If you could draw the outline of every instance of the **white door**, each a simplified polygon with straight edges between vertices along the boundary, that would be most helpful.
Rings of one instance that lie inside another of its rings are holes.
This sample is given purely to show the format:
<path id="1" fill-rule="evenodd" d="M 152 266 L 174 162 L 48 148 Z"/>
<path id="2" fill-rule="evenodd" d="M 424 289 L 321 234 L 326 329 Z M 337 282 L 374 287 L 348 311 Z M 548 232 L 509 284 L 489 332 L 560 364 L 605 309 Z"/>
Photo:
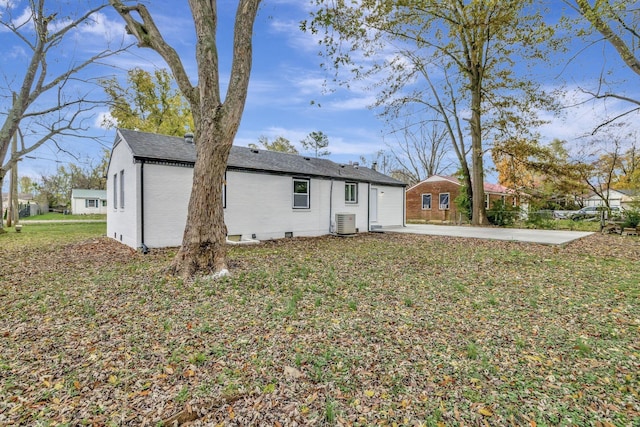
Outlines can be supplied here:
<path id="1" fill-rule="evenodd" d="M 370 188 L 369 211 L 369 217 L 371 224 L 378 221 L 378 188 Z"/>

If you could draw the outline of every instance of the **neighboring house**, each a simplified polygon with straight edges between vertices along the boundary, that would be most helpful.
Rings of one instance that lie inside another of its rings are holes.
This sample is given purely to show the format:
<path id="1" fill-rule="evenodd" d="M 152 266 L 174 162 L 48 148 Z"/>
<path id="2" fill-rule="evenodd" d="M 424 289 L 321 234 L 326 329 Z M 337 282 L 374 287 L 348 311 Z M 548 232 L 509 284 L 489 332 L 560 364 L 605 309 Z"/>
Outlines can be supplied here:
<path id="1" fill-rule="evenodd" d="M 71 212 L 74 214 L 107 214 L 107 190 L 76 189 L 72 189 L 71 200 Z"/>
<path id="2" fill-rule="evenodd" d="M 417 221 L 433 221 L 460 222 L 462 218 L 454 201 L 458 196 L 463 185 L 456 177 L 433 175 L 406 190 L 406 219 Z M 519 206 L 518 198 L 512 191 L 501 185 L 484 183 L 485 197 L 485 208 L 490 209 L 495 201 L 501 200 L 512 206 Z"/>
<path id="3" fill-rule="evenodd" d="M 354 165 L 340 165 L 329 160 L 233 146 L 228 160 L 223 198 L 224 213 L 229 239 L 260 240 L 300 236 L 316 236 L 341 231 L 367 231 L 380 226 L 404 226 L 404 196 L 405 184 L 371 169 Z M 181 245 L 185 227 L 195 159 L 195 147 L 192 139 L 166 136 L 121 129 L 117 133 L 111 155 L 108 171 L 107 197 L 110 202 L 107 217 L 107 235 L 133 248 L 155 248 Z M 337 225 L 336 214 L 355 214 L 354 222 L 345 228 L 342 215 Z"/>
<path id="4" fill-rule="evenodd" d="M 18 193 L 18 208 L 19 214 L 21 218 L 26 217 L 33 216 L 44 213 L 48 211 L 48 206 L 42 206 L 42 204 L 37 202 L 32 194 L 28 193 Z M 3 210 L 1 217 L 5 218 L 7 212 L 9 207 L 9 193 L 2 193 L 3 202 L 2 204 Z"/>
<path id="5" fill-rule="evenodd" d="M 603 191 L 603 196 L 608 199 L 610 207 L 619 207 L 623 209 L 628 209 L 632 208 L 632 203 L 640 193 L 638 190 L 619 189 L 617 190 L 611 189 Z M 602 206 L 606 205 L 605 200 L 594 193 L 590 194 L 584 198 L 584 207 L 595 206 Z"/>

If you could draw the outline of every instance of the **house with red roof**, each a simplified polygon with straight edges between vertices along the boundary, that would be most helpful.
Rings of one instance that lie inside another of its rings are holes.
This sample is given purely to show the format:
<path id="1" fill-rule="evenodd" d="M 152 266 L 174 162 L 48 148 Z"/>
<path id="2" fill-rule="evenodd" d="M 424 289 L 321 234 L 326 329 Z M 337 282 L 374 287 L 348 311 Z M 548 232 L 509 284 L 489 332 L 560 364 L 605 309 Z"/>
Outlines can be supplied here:
<path id="1" fill-rule="evenodd" d="M 462 187 L 462 183 L 457 177 L 433 175 L 407 189 L 405 198 L 406 208 L 406 217 L 407 221 L 427 222 L 432 221 L 461 223 L 465 218 L 458 210 L 454 201 L 458 196 Z M 519 206 L 519 200 L 515 192 L 501 185 L 484 183 L 485 197 L 485 208 L 489 210 L 495 201 L 500 200 L 515 207 Z"/>

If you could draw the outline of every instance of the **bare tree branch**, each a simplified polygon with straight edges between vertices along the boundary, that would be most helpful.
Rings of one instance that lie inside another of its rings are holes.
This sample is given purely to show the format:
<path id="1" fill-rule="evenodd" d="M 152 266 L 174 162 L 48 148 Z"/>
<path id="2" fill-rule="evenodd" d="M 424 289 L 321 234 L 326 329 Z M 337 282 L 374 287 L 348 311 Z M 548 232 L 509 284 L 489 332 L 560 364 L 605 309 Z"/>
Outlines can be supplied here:
<path id="1" fill-rule="evenodd" d="M 152 17 L 145 6 L 141 4 L 137 4 L 132 6 L 126 6 L 119 0 L 110 0 L 110 3 L 127 24 L 127 31 L 138 39 L 138 46 L 142 48 L 151 48 L 160 54 L 169 66 L 176 81 L 182 93 L 194 107 L 199 105 L 199 97 L 197 88 L 193 86 L 183 66 L 179 55 L 165 40 L 156 25 Z M 132 15 L 132 12 L 136 12 L 142 20 L 142 22 L 137 21 Z"/>
<path id="2" fill-rule="evenodd" d="M 129 47 L 122 44 L 116 49 L 107 48 L 75 64 L 71 64 L 67 69 L 56 75 L 50 77 L 47 59 L 49 55 L 56 55 L 55 50 L 71 32 L 108 5 L 104 3 L 88 10 L 69 22 L 65 21 L 55 32 L 48 32 L 56 17 L 55 13 L 45 16 L 45 0 L 29 0 L 29 18 L 23 22 L 15 23 L 9 7 L 0 24 L 31 50 L 31 58 L 27 66 L 17 91 L 11 89 L 11 81 L 5 76 L 7 94 L 13 92 L 15 96 L 0 128 L 0 162 L 6 159 L 11 139 L 18 131 L 22 122 L 29 121 L 31 130 L 40 129 L 43 133 L 35 133 L 37 139 L 33 142 L 23 142 L 23 148 L 10 158 L 0 170 L 0 178 L 4 177 L 8 168 L 17 162 L 19 158 L 36 149 L 52 138 L 65 133 L 75 134 L 86 128 L 78 124 L 96 105 L 97 100 L 90 99 L 88 92 L 81 95 L 71 95 L 66 88 L 68 82 L 81 71 L 103 59 L 116 55 Z M 54 89 L 58 90 L 56 96 L 37 107 L 35 102 Z"/>

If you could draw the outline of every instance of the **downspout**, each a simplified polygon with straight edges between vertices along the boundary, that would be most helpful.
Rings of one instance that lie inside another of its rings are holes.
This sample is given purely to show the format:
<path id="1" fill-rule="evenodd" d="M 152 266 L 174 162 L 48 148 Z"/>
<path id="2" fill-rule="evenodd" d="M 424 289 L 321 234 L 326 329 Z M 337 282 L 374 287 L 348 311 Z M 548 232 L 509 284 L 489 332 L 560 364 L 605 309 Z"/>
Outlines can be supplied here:
<path id="1" fill-rule="evenodd" d="M 141 230 L 141 246 L 143 254 L 147 254 L 149 251 L 148 247 L 144 244 L 145 238 L 145 232 L 144 234 L 145 229 L 144 216 L 145 218 L 144 211 L 144 166 L 145 162 L 142 159 L 140 170 L 140 194 L 141 206 L 140 210 L 141 216 L 140 224 Z"/>
<path id="2" fill-rule="evenodd" d="M 334 181 L 335 180 L 331 179 L 330 184 L 330 191 L 329 210 L 329 233 L 333 233 L 332 226 L 332 207 L 333 191 L 333 187 Z"/>
<path id="3" fill-rule="evenodd" d="M 403 209 L 402 226 L 405 227 L 406 227 L 406 187 L 404 187 L 403 190 L 403 205 L 402 203 Z"/>
<path id="4" fill-rule="evenodd" d="M 368 231 L 371 232 L 370 213 L 370 208 L 371 188 L 371 183 L 368 183 L 368 188 L 367 207 L 367 217 Z"/>

